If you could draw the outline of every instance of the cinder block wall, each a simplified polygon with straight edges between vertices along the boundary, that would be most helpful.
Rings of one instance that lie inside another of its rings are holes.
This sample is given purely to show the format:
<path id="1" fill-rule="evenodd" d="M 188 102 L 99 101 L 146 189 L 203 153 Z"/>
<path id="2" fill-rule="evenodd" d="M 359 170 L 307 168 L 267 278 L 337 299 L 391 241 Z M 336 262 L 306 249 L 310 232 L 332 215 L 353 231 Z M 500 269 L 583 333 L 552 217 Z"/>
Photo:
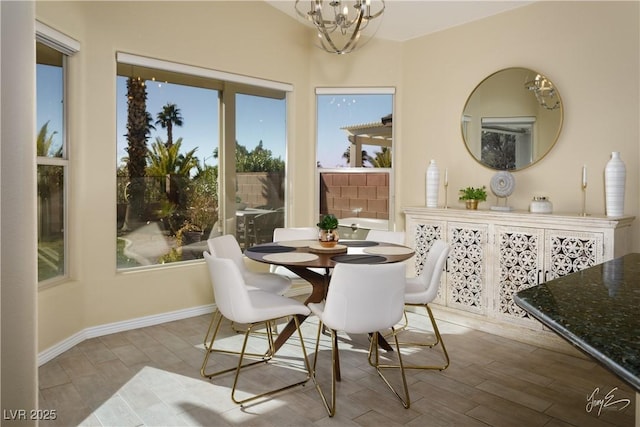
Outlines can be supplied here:
<path id="1" fill-rule="evenodd" d="M 320 175 L 321 196 L 320 203 L 320 214 L 334 214 L 337 218 L 360 217 L 383 219 L 389 219 L 389 174 L 377 172 L 357 173 L 341 173 L 327 172 Z"/>
<path id="2" fill-rule="evenodd" d="M 237 192 L 236 194 L 247 207 L 252 207 L 265 206 L 274 209 L 284 206 L 283 173 L 275 172 L 244 172 L 237 174 Z"/>

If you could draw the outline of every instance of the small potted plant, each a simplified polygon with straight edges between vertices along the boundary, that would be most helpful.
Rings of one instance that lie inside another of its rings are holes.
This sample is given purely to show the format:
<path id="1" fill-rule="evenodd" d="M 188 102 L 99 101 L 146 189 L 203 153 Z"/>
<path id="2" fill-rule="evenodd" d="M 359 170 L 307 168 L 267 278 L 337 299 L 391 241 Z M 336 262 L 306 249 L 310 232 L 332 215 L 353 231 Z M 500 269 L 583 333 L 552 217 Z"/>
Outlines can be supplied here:
<path id="1" fill-rule="evenodd" d="M 486 186 L 483 186 L 480 188 L 469 187 L 459 190 L 459 201 L 465 201 L 466 207 L 468 209 L 477 209 L 478 202 L 482 201 L 486 201 L 487 195 L 486 190 Z"/>
<path id="2" fill-rule="evenodd" d="M 322 247 L 330 248 L 335 246 L 338 242 L 339 236 L 336 230 L 338 227 L 338 219 L 332 214 L 328 214 L 323 216 L 316 226 L 320 229 L 319 236 L 319 242 Z"/>

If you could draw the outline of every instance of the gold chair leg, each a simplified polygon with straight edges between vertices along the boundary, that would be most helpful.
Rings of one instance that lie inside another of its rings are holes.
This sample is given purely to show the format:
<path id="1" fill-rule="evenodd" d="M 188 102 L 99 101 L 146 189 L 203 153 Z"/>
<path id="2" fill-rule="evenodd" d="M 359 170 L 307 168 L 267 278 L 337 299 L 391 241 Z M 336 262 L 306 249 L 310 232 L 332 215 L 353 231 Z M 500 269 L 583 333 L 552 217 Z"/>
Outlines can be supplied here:
<path id="1" fill-rule="evenodd" d="M 231 326 L 233 331 L 237 333 L 242 333 L 245 331 L 241 331 L 243 330 L 237 328 L 235 322 L 231 321 Z M 278 332 L 277 323 L 274 321 L 273 320 L 274 331 L 275 329 L 275 333 L 277 336 Z M 257 332 L 255 333 L 265 334 L 267 334 L 263 332 Z"/>
<path id="2" fill-rule="evenodd" d="M 435 338 L 435 342 L 400 342 L 400 345 L 411 346 L 426 347 L 433 348 L 439 344 L 441 348 L 445 361 L 445 365 L 405 365 L 405 369 L 410 369 L 441 370 L 447 369 L 450 364 L 450 359 L 443 340 L 438 328 L 435 317 L 434 317 L 431 309 L 428 304 L 422 305 L 421 306 L 425 307 L 433 328 Z"/>
<path id="3" fill-rule="evenodd" d="M 255 365 L 265 363 L 272 359 L 275 352 L 272 323 L 277 319 L 273 319 L 263 322 L 249 324 L 245 332 L 242 347 L 240 351 L 223 350 L 214 348 L 214 343 L 224 316 L 217 310 L 214 314 L 205 338 L 205 355 L 201 371 L 201 375 L 210 379 L 223 374 L 235 371 L 234 381 L 232 388 L 231 397 L 234 402 L 241 405 L 247 402 L 282 391 L 300 385 L 304 384 L 311 378 L 312 374 L 298 318 L 294 316 L 296 327 L 300 341 L 306 372 L 306 379 L 292 384 L 243 399 L 237 399 L 235 396 L 236 390 L 240 375 L 240 371 L 244 368 Z M 254 326 L 264 324 L 267 330 L 268 350 L 266 353 L 250 353 L 246 352 L 247 343 Z M 213 352 L 236 355 L 239 355 L 238 364 L 234 367 L 213 372 L 206 372 L 206 367 L 210 357 Z M 259 360 L 243 364 L 245 356 L 258 358 Z"/>
<path id="4" fill-rule="evenodd" d="M 312 370 L 312 374 L 315 385 L 318 392 L 329 417 L 333 417 L 335 415 L 336 387 L 335 357 L 337 349 L 337 345 L 336 332 L 331 329 L 324 330 L 324 326 L 322 321 L 319 321 L 318 329 L 316 338 L 316 342 L 314 360 Z M 331 399 L 331 403 L 329 403 L 321 387 L 316 378 L 316 369 L 318 357 L 320 339 L 321 333 L 325 333 L 329 330 L 332 347 L 332 376 Z"/>
<path id="5" fill-rule="evenodd" d="M 338 379 L 337 366 L 337 360 L 339 353 L 337 335 L 337 331 L 329 329 L 331 333 L 332 353 L 332 371 L 331 394 L 331 403 L 329 403 L 316 378 L 316 370 L 319 348 L 320 335 L 323 330 L 323 323 L 319 322 L 313 366 L 312 370 L 314 383 L 324 405 L 329 417 L 334 417 L 336 410 L 336 384 Z M 379 364 L 378 334 L 373 332 L 368 354 L 369 363 L 376 368 L 377 373 L 394 394 L 398 397 L 404 408 L 410 408 L 410 398 L 400 349 L 395 332 L 392 328 L 393 335 L 396 343 L 396 348 L 399 360 L 399 366 L 403 382 L 404 394 L 404 398 L 399 394 L 390 383 L 383 374 L 381 370 L 387 368 L 397 368 L 396 366 Z M 375 362 L 371 363 L 372 351 L 375 356 Z"/>
<path id="6" fill-rule="evenodd" d="M 213 348 L 214 343 L 222 322 L 224 318 L 220 312 L 216 310 L 213 315 L 207 334 L 204 341 L 205 351 L 205 355 L 201 369 L 201 376 L 211 379 L 212 377 L 236 370 L 233 368 L 215 372 L 206 372 L 206 367 L 208 363 L 211 353 L 219 353 L 235 355 L 239 355 L 241 352 L 230 350 L 222 350 Z M 271 359 L 270 353 L 264 354 L 266 353 L 257 354 L 259 353 L 246 353 L 247 356 L 258 357 L 262 359 L 246 365 L 244 367 L 266 362 Z M 210 340 L 209 338 L 214 322 L 215 324 L 215 328 Z"/>
<path id="7" fill-rule="evenodd" d="M 214 374 L 206 372 L 206 367 L 211 353 L 215 351 L 213 348 L 213 344 L 223 318 L 217 309 L 213 312 L 210 324 L 204 339 L 204 344 L 205 354 L 202 366 L 200 372 L 202 377 L 210 378 Z M 210 337 L 212 330 L 213 327 L 214 329 L 213 335 Z"/>
<path id="8" fill-rule="evenodd" d="M 408 329 L 408 320 L 407 311 L 403 309 L 403 323 L 395 328 L 395 333 Z M 389 338 L 393 333 L 391 332 L 383 335 L 385 338 Z"/>
<path id="9" fill-rule="evenodd" d="M 380 363 L 379 355 L 378 334 L 374 333 L 371 340 L 369 350 L 368 357 L 371 364 L 371 355 L 374 354 L 374 361 L 373 366 L 375 366 L 377 372 L 380 377 L 401 402 L 404 408 L 410 408 L 410 397 L 405 372 L 405 368 L 400 350 L 400 346 L 397 337 L 395 329 L 391 327 L 393 336 L 395 342 L 399 365 L 389 365 Z M 394 388 L 383 374 L 382 369 L 393 369 L 399 368 L 400 370 L 403 383 L 404 393 L 404 397 Z"/>
<path id="10" fill-rule="evenodd" d="M 408 328 L 408 318 L 406 310 L 403 310 L 403 323 L 399 326 L 395 328 L 395 333 L 399 332 Z M 385 337 L 386 338 L 392 335 L 391 333 L 384 335 Z"/>
<path id="11" fill-rule="evenodd" d="M 268 391 L 240 400 L 235 398 L 236 387 L 239 379 L 241 368 L 262 362 L 256 362 L 242 365 L 243 357 L 250 354 L 245 352 L 250 333 L 255 324 L 250 325 L 246 331 L 240 356 L 236 370 L 231 396 L 232 400 L 236 403 L 241 405 L 245 403 L 262 397 L 269 396 L 282 391 L 304 384 L 312 377 L 312 373 L 308 358 L 304 341 L 297 316 L 293 316 L 294 318 L 299 337 L 307 375 L 305 379 L 279 388 Z M 275 353 L 271 321 L 264 322 L 267 330 L 269 345 L 269 354 L 274 355 Z"/>

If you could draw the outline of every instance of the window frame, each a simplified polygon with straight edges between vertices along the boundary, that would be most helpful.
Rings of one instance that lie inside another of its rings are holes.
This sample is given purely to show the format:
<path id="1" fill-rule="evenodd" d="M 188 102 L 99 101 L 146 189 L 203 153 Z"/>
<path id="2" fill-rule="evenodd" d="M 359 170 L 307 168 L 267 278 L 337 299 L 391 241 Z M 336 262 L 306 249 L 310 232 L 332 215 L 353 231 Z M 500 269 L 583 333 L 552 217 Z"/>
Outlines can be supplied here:
<path id="1" fill-rule="evenodd" d="M 174 73 L 195 78 L 205 87 L 219 91 L 219 130 L 220 134 L 218 163 L 219 171 L 218 175 L 219 209 L 227 219 L 233 217 L 235 225 L 236 194 L 235 157 L 236 135 L 236 94 L 242 94 L 281 99 L 285 100 L 285 126 L 288 126 L 289 102 L 293 88 L 292 84 L 180 63 L 117 51 L 116 56 L 116 75 L 125 75 L 119 70 L 123 67 L 131 67 L 131 74 L 139 74 L 138 71 L 142 71 L 142 76 L 154 74 L 158 80 L 162 80 L 161 72 Z M 120 267 L 116 265 L 116 272 L 123 273 L 166 267 L 167 263 L 132 267 Z M 202 259 L 173 262 L 167 265 L 175 267 L 204 262 Z M 285 133 L 285 163 L 284 180 L 287 181 L 288 162 L 286 157 L 288 150 L 288 129 Z M 229 221 L 220 221 L 223 234 L 235 234 L 236 228 L 230 229 Z M 290 192 L 285 191 L 285 211 L 289 211 Z M 231 173 L 233 179 L 228 179 Z"/>
<path id="2" fill-rule="evenodd" d="M 397 139 L 396 139 L 395 126 L 392 130 L 392 143 L 391 148 L 392 164 L 391 168 L 348 167 L 340 168 L 316 168 L 315 177 L 314 202 L 314 215 L 320 217 L 320 182 L 322 173 L 369 173 L 373 171 L 383 173 L 387 173 L 389 177 L 389 183 L 388 230 L 395 230 L 396 225 L 395 210 L 395 172 Z M 381 86 L 379 87 L 316 87 L 315 92 L 315 101 L 314 105 L 315 111 L 315 149 L 316 165 L 318 162 L 318 129 L 320 125 L 318 114 L 318 95 L 392 95 L 391 113 L 395 116 L 396 96 L 396 87 L 389 87 Z"/>
<path id="3" fill-rule="evenodd" d="M 70 202 L 69 198 L 71 172 L 70 168 L 71 146 L 69 134 L 69 111 L 68 102 L 69 98 L 68 77 L 68 61 L 70 57 L 80 51 L 80 43 L 74 39 L 37 20 L 35 24 L 35 42 L 41 43 L 62 54 L 62 85 L 63 108 L 62 129 L 63 134 L 62 143 L 62 157 L 36 156 L 36 166 L 59 166 L 63 168 L 63 210 L 63 258 L 63 274 L 43 280 L 38 282 L 38 288 L 42 289 L 68 281 L 70 277 L 69 246 L 69 230 L 68 223 Z"/>
<path id="4" fill-rule="evenodd" d="M 492 164 L 486 159 L 482 157 L 484 153 L 485 144 L 483 139 L 485 133 L 491 133 L 515 136 L 513 166 L 507 170 L 515 170 L 522 169 L 524 165 L 532 164 L 534 156 L 534 147 L 536 123 L 536 117 L 532 116 L 500 117 L 488 116 L 490 117 L 481 117 L 480 139 L 480 151 L 482 163 L 494 169 L 500 169 L 502 168 Z M 527 136 L 522 139 L 522 135 Z"/>

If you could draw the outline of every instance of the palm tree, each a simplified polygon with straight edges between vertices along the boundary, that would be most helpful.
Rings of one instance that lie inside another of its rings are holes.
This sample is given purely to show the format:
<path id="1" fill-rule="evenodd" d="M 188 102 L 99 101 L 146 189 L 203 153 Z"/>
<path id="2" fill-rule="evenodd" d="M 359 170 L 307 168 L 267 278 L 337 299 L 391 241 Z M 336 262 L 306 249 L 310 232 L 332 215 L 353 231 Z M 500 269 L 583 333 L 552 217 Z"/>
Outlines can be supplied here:
<path id="1" fill-rule="evenodd" d="M 145 185 L 145 175 L 147 148 L 147 141 L 150 134 L 151 122 L 151 116 L 146 110 L 146 103 L 147 95 L 145 81 L 139 77 L 130 77 L 127 81 L 128 114 L 127 121 L 127 133 L 128 149 L 127 170 L 129 178 L 128 205 L 123 230 L 129 230 L 135 221 L 138 225 L 143 221 Z"/>
<path id="2" fill-rule="evenodd" d="M 52 153 L 51 150 L 53 143 L 53 139 L 57 132 L 58 131 L 53 131 L 50 135 L 48 129 L 49 121 L 47 121 L 40 129 L 37 136 L 36 144 L 36 148 L 37 156 L 41 156 L 44 157 L 48 156 L 53 157 L 62 157 L 62 145 Z"/>
<path id="3" fill-rule="evenodd" d="M 197 147 L 184 154 L 180 154 L 180 150 L 183 138 L 179 138 L 175 143 L 170 146 L 166 145 L 159 136 L 148 151 L 148 157 L 147 174 L 150 176 L 163 176 L 171 174 L 185 176 L 189 176 L 191 170 L 198 167 L 199 161 L 195 154 Z"/>
<path id="4" fill-rule="evenodd" d="M 381 152 L 375 152 L 375 156 L 369 159 L 369 160 L 374 168 L 390 168 L 392 165 L 391 154 L 391 150 L 387 147 L 382 147 Z"/>
<path id="5" fill-rule="evenodd" d="M 171 206 L 179 210 L 183 210 L 186 202 L 186 196 L 185 192 L 189 184 L 191 170 L 198 167 L 199 161 L 195 154 L 197 147 L 184 154 L 180 154 L 180 150 L 183 138 L 179 138 L 176 143 L 169 146 L 163 142 L 161 138 L 156 138 L 156 141 L 152 144 L 152 148 L 148 152 L 148 161 L 147 172 L 148 176 L 156 177 L 161 180 L 161 185 Z"/>
<path id="6" fill-rule="evenodd" d="M 370 158 L 366 150 L 362 150 L 361 155 L 362 153 L 362 162 L 361 167 L 366 167 L 365 162 L 370 161 Z M 346 161 L 346 163 L 350 166 L 351 162 L 350 157 L 350 147 L 348 147 L 345 151 L 342 156 Z"/>
<path id="7" fill-rule="evenodd" d="M 183 126 L 183 119 L 181 115 L 180 110 L 174 103 L 168 103 L 164 105 L 162 111 L 157 114 L 157 119 L 155 123 L 156 125 L 160 125 L 163 129 L 167 128 L 167 141 L 166 143 L 167 147 L 171 147 L 173 144 L 173 133 L 172 131 L 173 125 L 179 126 Z"/>

